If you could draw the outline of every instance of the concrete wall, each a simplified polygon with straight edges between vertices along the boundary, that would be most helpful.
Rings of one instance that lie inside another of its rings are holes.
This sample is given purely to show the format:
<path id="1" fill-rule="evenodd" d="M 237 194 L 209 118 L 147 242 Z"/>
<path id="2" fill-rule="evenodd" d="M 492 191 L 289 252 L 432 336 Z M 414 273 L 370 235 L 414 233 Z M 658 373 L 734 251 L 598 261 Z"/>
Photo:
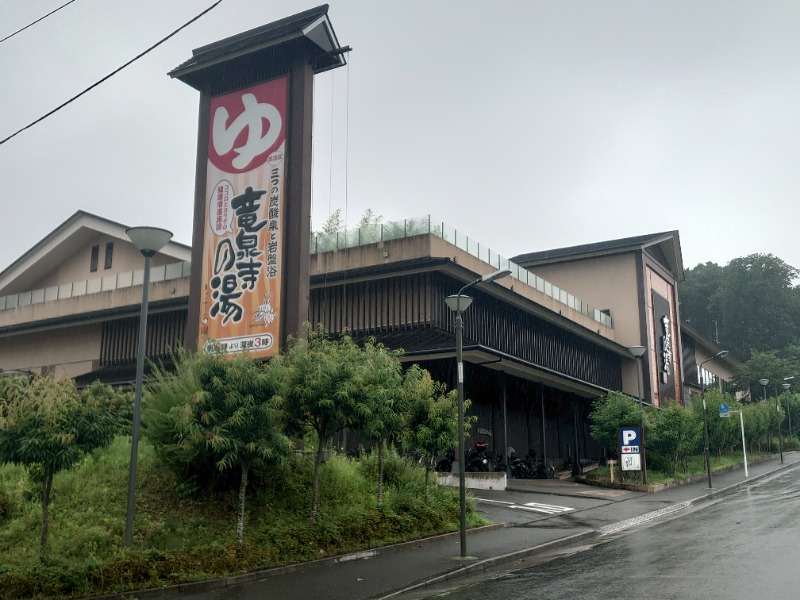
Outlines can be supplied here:
<path id="1" fill-rule="evenodd" d="M 92 371 L 99 359 L 102 330 L 102 323 L 90 323 L 73 325 L 56 329 L 34 332 L 28 332 L 0 338 L 0 368 L 4 370 L 23 369 L 41 373 L 43 368 L 52 368 L 55 377 L 74 377 Z"/>

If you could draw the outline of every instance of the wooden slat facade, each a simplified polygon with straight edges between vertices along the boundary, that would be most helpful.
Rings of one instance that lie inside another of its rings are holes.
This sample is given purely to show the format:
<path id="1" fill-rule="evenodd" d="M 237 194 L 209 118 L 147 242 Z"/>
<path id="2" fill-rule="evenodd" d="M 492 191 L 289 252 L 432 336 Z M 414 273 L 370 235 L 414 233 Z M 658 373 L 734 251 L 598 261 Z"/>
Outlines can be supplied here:
<path id="1" fill-rule="evenodd" d="M 432 328 L 446 334 L 446 339 L 454 340 L 454 317 L 443 301 L 446 296 L 457 292 L 460 283 L 440 273 L 424 272 L 405 274 L 355 282 L 330 284 L 311 289 L 310 321 L 314 326 L 320 324 L 333 335 L 347 329 L 357 336 L 371 335 L 389 345 L 390 334 L 403 330 L 410 332 L 426 328 Z M 474 287 L 469 294 L 476 300 L 464 314 L 464 346 L 481 345 L 512 357 L 608 389 L 621 389 L 621 362 L 619 356 L 600 345 L 491 296 Z M 433 350 L 415 344 L 414 335 L 405 335 L 403 347 L 408 351 Z M 419 341 L 428 340 L 431 336 L 419 335 Z"/>
<path id="2" fill-rule="evenodd" d="M 112 320 L 104 322 L 101 345 L 100 367 L 108 367 L 136 363 L 138 344 L 139 316 Z M 187 309 L 148 314 L 147 324 L 146 357 L 151 360 L 167 359 L 173 351 L 182 346 L 187 318 Z"/>

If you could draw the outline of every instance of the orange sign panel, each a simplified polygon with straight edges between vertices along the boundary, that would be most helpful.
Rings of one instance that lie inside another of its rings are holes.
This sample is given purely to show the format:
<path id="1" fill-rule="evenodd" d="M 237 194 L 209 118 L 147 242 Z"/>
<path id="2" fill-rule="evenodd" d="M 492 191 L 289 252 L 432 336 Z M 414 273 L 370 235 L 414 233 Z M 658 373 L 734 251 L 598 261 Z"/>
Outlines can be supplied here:
<path id="1" fill-rule="evenodd" d="M 213 346 L 228 354 L 245 352 L 268 358 L 276 353 L 280 344 L 280 307 L 282 272 L 282 217 L 284 210 L 287 77 L 282 77 L 255 86 L 211 98 L 206 188 L 206 226 L 203 243 L 202 292 L 198 349 Z"/>

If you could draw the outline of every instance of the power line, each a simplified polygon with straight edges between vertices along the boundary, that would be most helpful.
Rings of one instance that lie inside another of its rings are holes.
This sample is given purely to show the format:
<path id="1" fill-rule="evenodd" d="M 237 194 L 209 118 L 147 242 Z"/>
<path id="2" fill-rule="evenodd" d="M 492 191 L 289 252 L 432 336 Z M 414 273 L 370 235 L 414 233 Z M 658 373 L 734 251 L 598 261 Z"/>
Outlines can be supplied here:
<path id="1" fill-rule="evenodd" d="M 0 38 L 0 43 L 4 42 L 9 39 L 43 20 L 49 16 L 60 10 L 76 0 L 69 0 L 69 1 L 50 12 L 41 17 L 9 35 L 1 39 Z"/>
<path id="2" fill-rule="evenodd" d="M 30 128 L 63 108 L 110 78 L 166 41 L 206 14 L 222 2 L 222 0 L 218 0 L 214 4 L 168 35 L 101 79 L 47 113 L 0 141 L 0 146 L 24 131 Z"/>

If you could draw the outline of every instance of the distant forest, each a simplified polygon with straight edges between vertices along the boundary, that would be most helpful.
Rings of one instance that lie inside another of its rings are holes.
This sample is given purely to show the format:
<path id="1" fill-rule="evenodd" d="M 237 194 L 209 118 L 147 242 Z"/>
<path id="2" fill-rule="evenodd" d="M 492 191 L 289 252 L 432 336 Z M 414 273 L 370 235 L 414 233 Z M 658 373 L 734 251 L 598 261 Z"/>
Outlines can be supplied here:
<path id="1" fill-rule="evenodd" d="M 800 272 L 772 254 L 753 254 L 732 260 L 724 267 L 710 261 L 685 270 L 685 281 L 679 283 L 680 313 L 682 319 L 744 363 L 759 353 L 775 353 L 779 355 L 800 356 L 800 287 L 793 284 Z"/>

